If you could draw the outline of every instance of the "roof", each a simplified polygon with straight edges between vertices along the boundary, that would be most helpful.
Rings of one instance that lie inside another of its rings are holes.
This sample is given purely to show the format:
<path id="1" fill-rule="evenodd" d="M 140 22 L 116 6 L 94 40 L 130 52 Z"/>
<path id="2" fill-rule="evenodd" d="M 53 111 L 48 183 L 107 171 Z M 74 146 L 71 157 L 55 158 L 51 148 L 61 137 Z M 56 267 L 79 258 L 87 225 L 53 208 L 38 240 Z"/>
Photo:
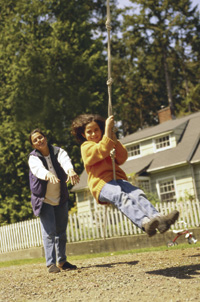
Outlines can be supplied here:
<path id="1" fill-rule="evenodd" d="M 160 124 L 140 130 L 121 139 L 120 140 L 122 144 L 127 144 L 133 142 L 142 140 L 147 138 L 150 137 L 158 135 L 162 133 L 170 132 L 174 130 L 176 128 L 185 123 L 189 120 L 196 117 L 200 116 L 200 112 L 199 112 L 179 118 L 172 120 L 170 120 Z"/>
<path id="2" fill-rule="evenodd" d="M 200 128 L 199 129 L 200 121 L 200 115 L 189 120 L 183 136 L 181 141 L 178 143 L 177 147 L 169 149 L 168 150 L 159 152 L 155 154 L 155 157 L 150 166 L 147 170 L 147 172 L 151 172 L 163 168 L 181 165 L 187 163 L 192 160 L 193 155 L 199 140 Z M 200 155 L 198 158 L 199 162 L 200 160 Z M 197 155 L 196 158 L 197 160 Z"/>
<path id="3" fill-rule="evenodd" d="M 194 163 L 198 163 L 200 160 L 200 143 L 199 143 L 196 150 L 195 151 L 194 156 L 192 158 L 191 163 L 193 164 Z"/>
<path id="4" fill-rule="evenodd" d="M 199 141 L 200 137 L 200 112 L 199 112 L 174 120 L 171 120 L 150 128 L 146 129 L 140 131 L 127 136 L 120 140 L 123 144 L 127 144 L 127 143 L 140 140 L 160 134 L 175 130 L 178 127 L 183 124 L 185 124 L 185 129 L 181 139 L 178 143 L 176 147 L 158 152 L 134 159 L 128 160 L 121 166 L 126 174 L 135 173 L 139 174 L 143 171 L 149 172 L 149 173 L 171 167 L 174 167 L 190 163 L 196 163 L 200 162 L 200 145 Z M 80 182 L 73 187 L 72 192 L 78 191 L 87 187 L 87 174 L 85 170 L 84 170 L 80 177 Z"/>
<path id="5" fill-rule="evenodd" d="M 88 187 L 87 183 L 87 179 L 88 177 L 86 171 L 87 170 L 83 170 L 82 174 L 80 176 L 80 182 L 73 186 L 73 188 L 69 191 L 73 192 L 82 190 Z"/>

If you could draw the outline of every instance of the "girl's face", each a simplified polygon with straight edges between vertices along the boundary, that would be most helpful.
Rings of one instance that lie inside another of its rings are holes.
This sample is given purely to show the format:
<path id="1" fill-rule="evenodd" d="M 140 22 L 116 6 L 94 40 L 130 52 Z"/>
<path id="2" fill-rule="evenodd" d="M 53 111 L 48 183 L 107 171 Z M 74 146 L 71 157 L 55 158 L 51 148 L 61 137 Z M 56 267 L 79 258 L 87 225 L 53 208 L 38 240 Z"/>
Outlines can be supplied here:
<path id="1" fill-rule="evenodd" d="M 47 148 L 47 141 L 46 137 L 45 137 L 41 134 L 39 132 L 35 132 L 37 133 L 32 134 L 31 139 L 32 143 L 32 147 L 35 149 L 39 150 L 41 152 Z"/>
<path id="2" fill-rule="evenodd" d="M 98 143 L 102 138 L 102 132 L 99 126 L 96 122 L 93 121 L 91 122 L 90 123 L 86 125 L 85 130 L 83 136 L 87 141 L 92 141 Z"/>

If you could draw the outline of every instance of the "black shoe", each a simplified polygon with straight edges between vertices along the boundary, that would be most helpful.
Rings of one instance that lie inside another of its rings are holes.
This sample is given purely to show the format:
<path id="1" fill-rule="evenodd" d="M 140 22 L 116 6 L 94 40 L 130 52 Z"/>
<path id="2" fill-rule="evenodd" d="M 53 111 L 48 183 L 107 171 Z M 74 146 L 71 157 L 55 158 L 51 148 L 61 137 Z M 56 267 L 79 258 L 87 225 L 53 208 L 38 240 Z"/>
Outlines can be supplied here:
<path id="1" fill-rule="evenodd" d="M 143 225 L 144 232 L 145 231 L 149 237 L 151 237 L 155 235 L 156 233 L 156 228 L 158 228 L 159 223 L 159 219 L 158 221 L 157 217 L 156 217 L 152 219 L 147 223 Z"/>
<path id="2" fill-rule="evenodd" d="M 158 229 L 161 234 L 162 234 L 168 230 L 171 226 L 171 225 L 175 223 L 179 216 L 179 212 L 176 210 L 173 211 L 169 214 L 165 216 L 159 216 L 157 217 L 159 221 Z"/>
<path id="3" fill-rule="evenodd" d="M 57 264 L 53 264 L 49 266 L 48 267 L 48 272 L 51 273 L 56 273 L 60 272 L 60 268 L 55 265 Z"/>
<path id="4" fill-rule="evenodd" d="M 73 265 L 66 261 L 64 264 L 59 264 L 58 267 L 62 270 L 73 270 L 77 269 L 77 266 L 75 265 Z"/>

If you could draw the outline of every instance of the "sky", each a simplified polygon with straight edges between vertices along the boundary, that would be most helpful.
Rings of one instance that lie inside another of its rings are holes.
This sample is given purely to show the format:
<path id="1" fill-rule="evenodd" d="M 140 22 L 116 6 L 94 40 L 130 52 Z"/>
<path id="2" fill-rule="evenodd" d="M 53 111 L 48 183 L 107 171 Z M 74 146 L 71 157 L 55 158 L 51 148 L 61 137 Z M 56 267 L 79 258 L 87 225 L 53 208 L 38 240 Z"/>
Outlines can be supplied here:
<path id="1" fill-rule="evenodd" d="M 118 7 L 120 7 L 120 8 L 130 4 L 133 4 L 128 0 L 118 0 Z M 193 6 L 198 5 L 199 10 L 200 8 L 200 4 L 199 6 L 200 2 L 199 0 L 192 0 Z M 175 1 L 177 0 L 173 0 Z"/>

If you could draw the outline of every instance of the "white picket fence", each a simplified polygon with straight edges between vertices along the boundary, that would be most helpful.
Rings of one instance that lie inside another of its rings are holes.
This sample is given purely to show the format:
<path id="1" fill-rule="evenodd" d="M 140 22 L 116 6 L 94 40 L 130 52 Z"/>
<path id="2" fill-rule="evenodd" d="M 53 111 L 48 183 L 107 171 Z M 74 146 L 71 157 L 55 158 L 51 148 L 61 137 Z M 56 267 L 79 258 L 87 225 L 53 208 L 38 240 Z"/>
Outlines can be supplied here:
<path id="1" fill-rule="evenodd" d="M 129 235 L 140 234 L 144 232 L 141 229 L 137 228 L 134 224 L 116 209 L 107 206 L 106 214 L 102 205 L 102 211 L 79 215 L 75 214 L 69 215 L 69 220 L 67 230 L 67 236 L 68 242 L 74 242 L 110 237 Z M 31 220 L 17 223 L 10 225 L 0 227 L 0 253 L 2 253 L 41 246 L 43 245 L 40 223 L 40 219 L 33 219 Z M 200 205 L 198 201 L 184 201 L 186 202 L 168 203 L 161 203 L 156 205 L 157 210 L 164 215 L 175 209 L 179 210 L 180 214 L 179 221 L 182 220 L 186 222 L 188 228 L 197 227 L 200 225 Z M 172 229 L 179 229 L 183 228 L 183 224 L 176 222 Z"/>

